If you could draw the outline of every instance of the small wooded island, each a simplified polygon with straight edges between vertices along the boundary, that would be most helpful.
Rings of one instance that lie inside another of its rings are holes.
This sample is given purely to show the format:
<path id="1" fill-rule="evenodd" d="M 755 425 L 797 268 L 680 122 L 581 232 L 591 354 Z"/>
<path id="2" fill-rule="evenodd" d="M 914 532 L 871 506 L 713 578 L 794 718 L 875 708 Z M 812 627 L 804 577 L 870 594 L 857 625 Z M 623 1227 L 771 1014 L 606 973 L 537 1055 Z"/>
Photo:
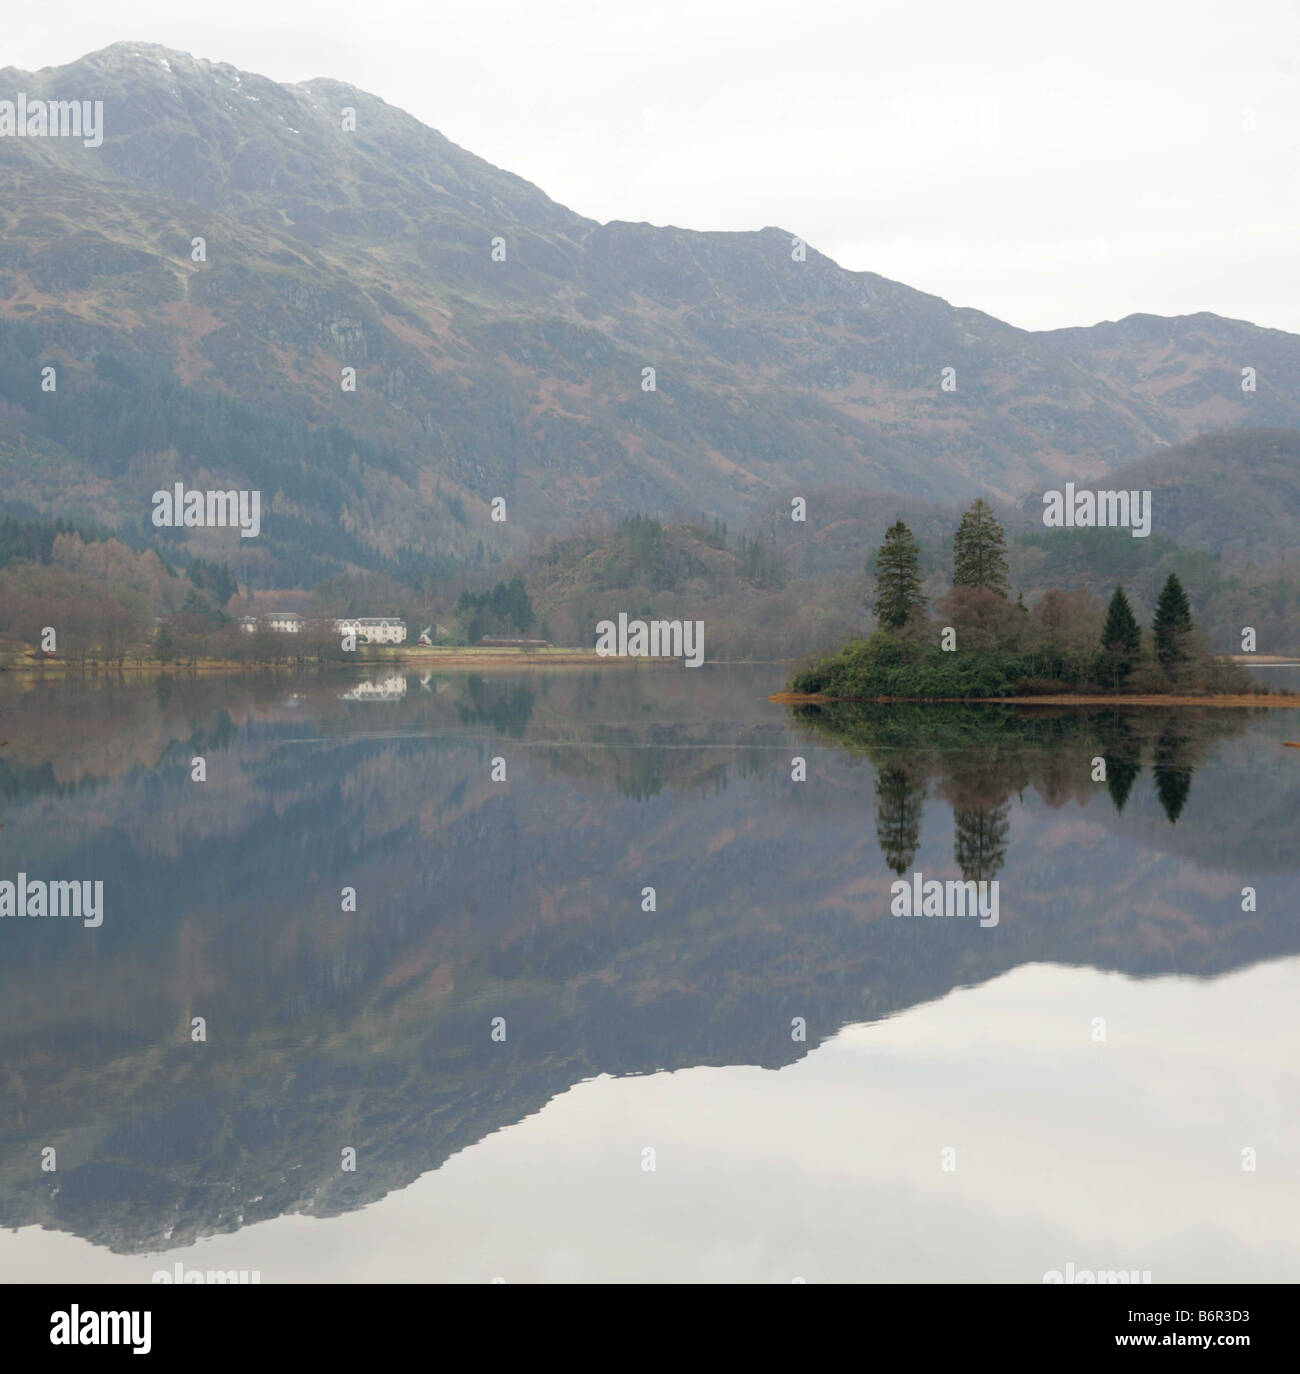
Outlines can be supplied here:
<path id="1" fill-rule="evenodd" d="M 1187 596 L 1176 574 L 1170 571 L 1159 594 L 1149 635 L 1143 633 L 1123 588 L 1116 587 L 1106 608 L 1089 590 L 1048 590 L 1032 608 L 1009 598 L 1004 534 L 990 507 L 981 498 L 964 514 L 954 537 L 952 587 L 934 603 L 934 617 L 923 584 L 916 538 L 900 519 L 890 528 L 875 558 L 877 629 L 870 636 L 800 668 L 783 700 L 926 700 L 1051 699 L 1065 704 L 1070 698 L 1216 702 L 1284 704 L 1257 685 L 1243 668 L 1210 652 L 1195 625 Z"/>

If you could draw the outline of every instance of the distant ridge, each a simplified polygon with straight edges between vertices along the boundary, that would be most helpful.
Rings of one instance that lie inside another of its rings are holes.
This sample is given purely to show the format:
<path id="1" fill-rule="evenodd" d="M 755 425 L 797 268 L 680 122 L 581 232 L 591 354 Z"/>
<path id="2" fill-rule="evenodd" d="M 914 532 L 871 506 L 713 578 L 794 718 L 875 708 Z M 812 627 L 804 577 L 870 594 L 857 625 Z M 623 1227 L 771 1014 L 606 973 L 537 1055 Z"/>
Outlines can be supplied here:
<path id="1" fill-rule="evenodd" d="M 237 552 L 248 575 L 304 579 L 332 562 L 388 567 L 414 556 L 491 562 L 582 518 L 640 511 L 719 517 L 736 528 L 755 512 L 832 485 L 947 500 L 983 493 L 1009 500 L 1061 479 L 1082 479 L 1208 431 L 1246 427 L 1300 428 L 1300 337 L 1205 313 L 1165 319 L 1142 314 L 1090 327 L 1030 333 L 876 275 L 846 271 L 781 228 L 722 234 L 586 219 L 374 96 L 326 78 L 290 86 L 148 43 L 118 43 L 61 68 L 0 71 L 0 97 L 103 99 L 105 132 L 100 149 L 73 139 L 0 138 L 6 193 L 0 212 L 0 462 L 11 507 L 135 528 L 155 476 L 261 486 L 272 504 L 265 541 Z M 42 362 L 61 365 L 57 406 L 34 383 Z M 492 498 L 505 497 L 509 520 L 487 519 Z M 341 368 L 356 368 L 357 391 L 341 390 Z M 1256 391 L 1243 391 L 1243 368 L 1254 368 Z"/>

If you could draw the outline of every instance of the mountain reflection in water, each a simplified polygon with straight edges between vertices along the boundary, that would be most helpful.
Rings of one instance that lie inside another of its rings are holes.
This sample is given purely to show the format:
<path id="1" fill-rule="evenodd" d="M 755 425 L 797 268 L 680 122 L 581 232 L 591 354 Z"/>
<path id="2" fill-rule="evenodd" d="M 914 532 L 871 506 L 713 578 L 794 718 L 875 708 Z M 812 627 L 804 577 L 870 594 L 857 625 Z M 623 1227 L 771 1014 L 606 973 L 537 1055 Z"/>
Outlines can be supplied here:
<path id="1" fill-rule="evenodd" d="M 344 677 L 8 685 L 0 700 L 7 745 L 0 763 L 0 875 L 104 880 L 104 926 L 0 921 L 1 1224 L 54 1228 L 122 1253 L 168 1250 L 295 1211 L 325 1218 L 367 1206 L 587 1080 L 709 1065 L 778 1067 L 803 1060 L 849 1025 L 873 1023 L 1032 963 L 1205 978 L 1300 952 L 1294 831 L 1300 768 L 1283 765 L 1284 718 L 1264 712 L 909 706 L 784 709 L 766 701 L 783 669 L 715 666 L 696 671 L 608 669 L 501 676 L 378 677 L 369 691 Z M 1001 881 L 1001 923 L 893 921 L 890 882 L 919 867 L 928 875 Z M 356 1147 L 364 1168 L 339 1170 L 342 1147 Z M 40 1150 L 57 1146 L 58 1173 L 41 1173 Z M 193 756 L 206 757 L 207 782 L 190 780 Z M 791 781 L 794 757 L 808 759 L 807 782 Z M 356 912 L 340 909 L 345 886 L 356 889 Z M 1257 890 L 1257 910 L 1242 910 L 1245 884 Z M 191 1040 L 192 1018 L 202 1016 L 208 1039 Z M 506 781 L 492 781 L 492 759 L 506 760 Z"/>

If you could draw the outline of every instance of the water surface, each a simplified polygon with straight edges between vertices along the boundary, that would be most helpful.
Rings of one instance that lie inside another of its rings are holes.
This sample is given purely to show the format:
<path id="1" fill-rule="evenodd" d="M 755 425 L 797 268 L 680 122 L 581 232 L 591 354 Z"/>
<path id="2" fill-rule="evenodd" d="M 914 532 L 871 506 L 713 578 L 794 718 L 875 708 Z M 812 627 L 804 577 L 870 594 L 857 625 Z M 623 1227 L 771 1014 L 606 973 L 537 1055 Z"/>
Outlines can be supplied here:
<path id="1" fill-rule="evenodd" d="M 1281 747 L 1300 727 L 1292 713 L 905 709 L 793 713 L 766 700 L 787 674 L 779 665 L 536 672 L 532 674 L 9 683 L 0 690 L 0 878 L 102 879 L 104 924 L 4 919 L 0 935 L 0 1278 L 146 1280 L 161 1267 L 256 1271 L 274 1280 L 1030 1281 L 1065 1267 L 1149 1271 L 1154 1282 L 1300 1278 L 1293 1228 L 1300 1151 L 1297 1024 L 1300 752 Z M 1000 921 L 891 918 L 891 883 L 914 874 L 999 883 Z"/>

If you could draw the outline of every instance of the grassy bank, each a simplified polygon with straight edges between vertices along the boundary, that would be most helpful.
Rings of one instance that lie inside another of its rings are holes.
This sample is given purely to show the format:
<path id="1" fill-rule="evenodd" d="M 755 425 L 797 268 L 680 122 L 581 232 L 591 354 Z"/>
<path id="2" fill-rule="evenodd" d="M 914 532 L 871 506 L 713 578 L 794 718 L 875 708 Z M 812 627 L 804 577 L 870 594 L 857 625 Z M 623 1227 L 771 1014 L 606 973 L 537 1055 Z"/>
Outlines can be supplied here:
<path id="1" fill-rule="evenodd" d="M 1095 694 L 1069 693 L 1012 696 L 912 697 L 905 696 L 835 697 L 822 694 L 785 691 L 773 694 L 768 700 L 785 705 L 819 705 L 840 702 L 867 702 L 873 704 L 990 704 L 1024 706 L 1063 706 L 1078 707 L 1111 705 L 1171 707 L 1300 708 L 1300 694 L 1245 693 L 1193 694 Z"/>
<path id="2" fill-rule="evenodd" d="M 490 667 L 494 670 L 560 667 L 601 667 L 642 664 L 678 664 L 678 660 L 640 659 L 601 656 L 592 649 L 561 648 L 525 649 L 510 647 L 440 646 L 391 646 L 360 651 L 343 659 L 285 658 L 274 661 L 199 656 L 193 659 L 174 659 L 165 663 L 152 659 L 127 659 L 120 664 L 91 660 L 71 660 L 50 656 L 21 655 L 0 662 L 0 671 L 28 675 L 79 675 L 148 676 L 200 673 L 237 673 L 313 669 L 387 668 L 394 670 L 417 670 Z"/>
<path id="3" fill-rule="evenodd" d="M 800 701 L 1017 701 L 1025 703 L 1080 704 L 1110 700 L 1133 704 L 1207 702 L 1241 705 L 1264 704 L 1274 700 L 1266 688 L 1257 685 L 1239 664 L 1203 654 L 1185 659 L 1167 674 L 1151 664 L 1121 675 L 1106 671 L 1099 656 L 985 648 L 947 651 L 935 643 L 880 631 L 801 668 L 790 682 L 789 696 Z"/>

